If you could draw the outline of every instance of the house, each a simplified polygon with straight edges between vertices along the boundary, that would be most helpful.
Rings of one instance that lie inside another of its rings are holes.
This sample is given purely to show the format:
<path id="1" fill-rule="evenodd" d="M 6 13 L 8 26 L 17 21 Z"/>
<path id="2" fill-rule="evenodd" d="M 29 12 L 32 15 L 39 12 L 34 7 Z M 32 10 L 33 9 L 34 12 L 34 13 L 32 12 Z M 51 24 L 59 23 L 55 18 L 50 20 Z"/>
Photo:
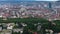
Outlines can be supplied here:
<path id="1" fill-rule="evenodd" d="M 3 26 L 1 24 L 0 26 L 0 31 L 4 30 L 3 29 Z"/>
<path id="2" fill-rule="evenodd" d="M 4 30 L 0 33 L 3 34 L 11 34 L 13 32 L 10 30 Z"/>
<path id="3" fill-rule="evenodd" d="M 8 23 L 7 25 L 7 29 L 11 29 L 12 30 L 14 26 L 14 23 Z"/>
<path id="4" fill-rule="evenodd" d="M 20 34 L 24 33 L 23 32 L 23 28 L 15 28 L 14 27 L 13 32 L 18 32 L 16 33 L 20 32 Z"/>

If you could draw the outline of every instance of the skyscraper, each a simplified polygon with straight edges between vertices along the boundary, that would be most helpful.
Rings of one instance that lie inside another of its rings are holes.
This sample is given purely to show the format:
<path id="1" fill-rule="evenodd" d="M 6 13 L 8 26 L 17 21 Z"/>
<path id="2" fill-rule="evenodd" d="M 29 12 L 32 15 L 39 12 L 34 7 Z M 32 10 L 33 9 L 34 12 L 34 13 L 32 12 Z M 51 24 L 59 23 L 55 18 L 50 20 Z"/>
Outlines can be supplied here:
<path id="1" fill-rule="evenodd" d="M 52 8 L 52 5 L 50 1 L 49 4 L 49 8 Z"/>

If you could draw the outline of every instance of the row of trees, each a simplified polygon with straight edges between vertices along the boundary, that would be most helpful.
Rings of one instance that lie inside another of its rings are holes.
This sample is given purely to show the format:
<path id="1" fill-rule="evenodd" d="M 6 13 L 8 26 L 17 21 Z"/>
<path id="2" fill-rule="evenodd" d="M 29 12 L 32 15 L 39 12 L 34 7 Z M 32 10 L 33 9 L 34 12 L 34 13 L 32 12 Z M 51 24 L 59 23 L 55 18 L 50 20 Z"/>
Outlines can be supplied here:
<path id="1" fill-rule="evenodd" d="M 31 23 L 39 23 L 37 22 L 44 23 L 48 23 L 48 20 L 41 18 L 9 18 L 6 20 L 0 19 L 0 23 L 4 23 L 15 22 L 19 22 L 20 23 L 21 22 L 26 23 L 30 22 Z"/>

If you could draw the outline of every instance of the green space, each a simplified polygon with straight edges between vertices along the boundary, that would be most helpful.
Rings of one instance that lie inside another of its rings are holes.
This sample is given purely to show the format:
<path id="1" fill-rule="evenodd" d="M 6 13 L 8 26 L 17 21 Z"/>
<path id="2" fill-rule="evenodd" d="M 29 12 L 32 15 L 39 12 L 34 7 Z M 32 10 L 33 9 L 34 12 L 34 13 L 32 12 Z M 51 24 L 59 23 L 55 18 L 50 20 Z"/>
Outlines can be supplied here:
<path id="1" fill-rule="evenodd" d="M 60 32 L 60 20 L 48 21 L 47 19 L 41 18 L 7 18 L 7 20 L 3 20 L 3 18 L 0 18 L 0 23 L 25 23 L 29 26 L 27 27 L 33 30 L 34 30 L 35 27 L 33 27 L 33 24 L 36 24 L 41 23 L 43 28 L 46 29 L 51 29 L 55 32 Z M 54 23 L 54 24 L 53 25 L 53 23 Z M 36 30 L 36 29 L 35 28 L 35 30 Z"/>

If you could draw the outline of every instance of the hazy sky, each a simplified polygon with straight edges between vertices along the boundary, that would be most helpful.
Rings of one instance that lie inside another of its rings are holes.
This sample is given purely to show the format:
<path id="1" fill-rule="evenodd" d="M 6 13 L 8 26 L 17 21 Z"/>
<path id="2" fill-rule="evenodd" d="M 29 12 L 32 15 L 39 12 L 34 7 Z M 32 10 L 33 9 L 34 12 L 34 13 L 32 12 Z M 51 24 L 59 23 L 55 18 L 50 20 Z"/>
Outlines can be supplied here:
<path id="1" fill-rule="evenodd" d="M 57 0 L 35 0 L 38 1 L 59 1 Z"/>
<path id="2" fill-rule="evenodd" d="M 1 1 L 59 1 L 57 0 L 0 0 Z"/>

